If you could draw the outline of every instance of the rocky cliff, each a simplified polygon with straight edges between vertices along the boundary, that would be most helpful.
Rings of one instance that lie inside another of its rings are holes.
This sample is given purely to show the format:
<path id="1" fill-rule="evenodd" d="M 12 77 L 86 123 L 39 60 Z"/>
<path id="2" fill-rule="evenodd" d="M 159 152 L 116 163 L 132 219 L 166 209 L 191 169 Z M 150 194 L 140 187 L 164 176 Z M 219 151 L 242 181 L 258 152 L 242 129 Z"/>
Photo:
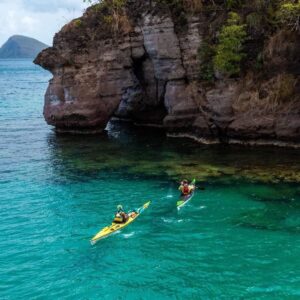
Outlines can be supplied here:
<path id="1" fill-rule="evenodd" d="M 222 5 L 222 1 L 212 1 L 214 5 L 204 6 L 195 13 L 185 12 L 184 19 L 162 1 L 128 1 L 117 19 L 104 5 L 97 5 L 88 9 L 82 17 L 69 23 L 55 36 L 53 46 L 40 53 L 35 62 L 51 72 L 53 77 L 49 84 L 45 98 L 44 115 L 47 122 L 63 132 L 89 133 L 102 131 L 112 117 L 131 120 L 137 124 L 162 126 L 169 135 L 190 137 L 205 143 L 235 143 L 268 144 L 300 146 L 300 85 L 299 81 L 300 65 L 300 45 L 299 32 L 282 28 L 251 34 L 246 43 L 248 57 L 239 76 L 224 76 L 215 72 L 213 82 L 201 79 L 201 64 L 205 63 L 199 57 L 199 51 L 207 38 L 217 38 L 228 12 Z M 260 68 L 254 68 L 258 55 L 262 61 Z M 244 8 L 242 13 L 246 19 L 247 13 Z"/>

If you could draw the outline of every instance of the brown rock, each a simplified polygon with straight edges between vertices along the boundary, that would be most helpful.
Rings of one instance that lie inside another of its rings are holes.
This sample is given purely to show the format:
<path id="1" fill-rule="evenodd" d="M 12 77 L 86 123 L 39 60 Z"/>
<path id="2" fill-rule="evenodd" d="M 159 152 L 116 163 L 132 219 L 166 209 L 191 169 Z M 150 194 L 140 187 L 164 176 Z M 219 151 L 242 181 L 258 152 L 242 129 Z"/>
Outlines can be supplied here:
<path id="1" fill-rule="evenodd" d="M 53 73 L 53 78 L 50 82 L 45 97 L 44 115 L 47 122 L 62 131 L 91 132 L 103 130 L 109 120 L 113 116 L 129 119 L 138 123 L 163 124 L 167 132 L 191 137 L 201 141 L 202 139 L 225 142 L 238 141 L 264 142 L 277 144 L 281 142 L 300 145 L 300 118 L 299 98 L 300 86 L 299 35 L 294 32 L 280 31 L 266 41 L 263 53 L 264 71 L 258 75 L 247 71 L 241 78 L 233 79 L 218 78 L 213 85 L 208 85 L 198 81 L 199 65 L 198 50 L 211 24 L 211 18 L 217 23 L 224 18 L 200 13 L 195 17 L 187 16 L 187 25 L 180 31 L 176 30 L 170 11 L 161 9 L 152 1 L 129 1 L 127 14 L 124 18 L 126 26 L 115 32 L 110 25 L 100 21 L 99 13 L 89 9 L 80 20 L 83 25 L 77 26 L 75 21 L 70 22 L 55 36 L 54 46 L 41 52 L 35 62 Z"/>

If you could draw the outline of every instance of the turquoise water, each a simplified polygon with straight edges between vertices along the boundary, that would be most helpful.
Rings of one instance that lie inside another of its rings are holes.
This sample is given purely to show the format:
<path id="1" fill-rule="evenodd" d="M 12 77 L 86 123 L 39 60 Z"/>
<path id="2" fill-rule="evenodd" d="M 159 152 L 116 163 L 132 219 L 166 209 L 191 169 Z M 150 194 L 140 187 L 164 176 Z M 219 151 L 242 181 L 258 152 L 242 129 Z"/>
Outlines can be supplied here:
<path id="1" fill-rule="evenodd" d="M 279 180 L 277 184 L 240 176 L 243 170 L 257 163 L 255 168 L 278 169 L 288 164 L 295 174 L 299 169 L 299 153 L 294 150 L 254 148 L 250 149 L 200 146 L 184 140 L 168 140 L 161 133 L 114 126 L 108 135 L 82 137 L 57 135 L 44 123 L 42 115 L 43 97 L 50 75 L 30 62 L 31 61 L 0 61 L 0 273 L 0 299 L 262 299 L 300 299 L 300 190 L 297 182 L 283 183 Z M 229 167 L 234 165 L 239 175 L 227 173 L 201 182 L 205 190 L 198 190 L 192 201 L 178 213 L 174 207 L 178 196 L 175 176 L 179 162 L 183 166 L 204 170 L 208 164 Z M 88 240 L 109 222 L 117 204 L 122 203 L 127 209 L 140 206 L 148 200 L 152 201 L 151 205 L 137 221 L 119 233 L 91 246 Z"/>

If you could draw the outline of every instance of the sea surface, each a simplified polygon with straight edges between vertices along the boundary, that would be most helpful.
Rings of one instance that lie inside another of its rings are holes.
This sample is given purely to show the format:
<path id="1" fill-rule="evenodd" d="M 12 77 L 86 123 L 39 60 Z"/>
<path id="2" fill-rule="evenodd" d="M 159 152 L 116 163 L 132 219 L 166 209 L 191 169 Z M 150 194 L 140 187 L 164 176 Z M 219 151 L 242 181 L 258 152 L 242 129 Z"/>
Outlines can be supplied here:
<path id="1" fill-rule="evenodd" d="M 202 146 L 186 140 L 168 139 L 160 132 L 142 128 L 137 129 L 129 126 L 110 125 L 108 133 L 95 136 L 58 135 L 45 123 L 42 115 L 44 94 L 51 75 L 28 60 L 0 60 L 0 299 L 229 299 L 300 299 L 300 224 L 299 151 L 275 148 L 244 148 L 224 146 Z M 125 209 L 137 208 L 150 199 L 152 204 L 136 221 L 122 231 L 92 246 L 89 241 L 101 228 L 110 223 L 117 205 L 122 203 Z M 193 199 L 178 212 L 175 206 L 178 197 L 177 182 L 190 172 L 198 181 L 198 188 Z"/>

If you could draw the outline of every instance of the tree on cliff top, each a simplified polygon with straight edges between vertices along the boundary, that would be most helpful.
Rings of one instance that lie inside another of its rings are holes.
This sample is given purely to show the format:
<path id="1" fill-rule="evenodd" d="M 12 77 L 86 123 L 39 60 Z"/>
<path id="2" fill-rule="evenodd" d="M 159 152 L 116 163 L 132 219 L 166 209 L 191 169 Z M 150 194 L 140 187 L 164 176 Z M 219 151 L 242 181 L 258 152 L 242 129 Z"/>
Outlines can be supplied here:
<path id="1" fill-rule="evenodd" d="M 234 75 L 238 75 L 240 71 L 240 64 L 245 55 L 243 51 L 243 45 L 247 35 L 245 25 L 239 25 L 240 21 L 239 14 L 231 12 L 227 21 L 227 24 L 223 26 L 219 35 L 218 39 L 218 43 L 216 49 L 216 54 L 214 58 L 214 68 L 224 74 L 230 76 Z"/>

